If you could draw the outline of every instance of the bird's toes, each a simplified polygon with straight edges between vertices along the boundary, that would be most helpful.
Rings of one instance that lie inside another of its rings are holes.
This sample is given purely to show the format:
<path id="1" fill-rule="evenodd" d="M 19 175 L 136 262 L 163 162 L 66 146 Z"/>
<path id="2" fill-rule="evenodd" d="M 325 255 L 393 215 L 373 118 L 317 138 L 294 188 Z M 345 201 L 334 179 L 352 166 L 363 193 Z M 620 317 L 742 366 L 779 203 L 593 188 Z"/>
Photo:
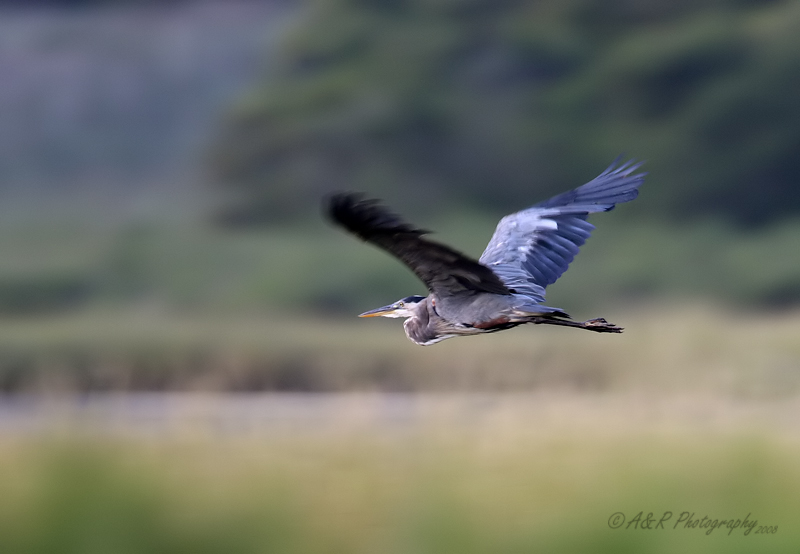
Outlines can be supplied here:
<path id="1" fill-rule="evenodd" d="M 624 329 L 608 322 L 604 318 L 600 317 L 598 318 L 591 319 L 583 323 L 585 328 L 598 332 L 602 332 L 621 333 Z"/>

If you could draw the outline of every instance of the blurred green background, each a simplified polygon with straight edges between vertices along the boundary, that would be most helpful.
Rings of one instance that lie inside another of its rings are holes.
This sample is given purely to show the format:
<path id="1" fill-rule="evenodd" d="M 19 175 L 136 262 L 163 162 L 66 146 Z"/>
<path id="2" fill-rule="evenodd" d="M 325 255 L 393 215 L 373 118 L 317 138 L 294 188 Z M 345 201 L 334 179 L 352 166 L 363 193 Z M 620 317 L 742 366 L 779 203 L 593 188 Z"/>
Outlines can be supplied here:
<path id="1" fill-rule="evenodd" d="M 0 1 L 0 553 L 178 552 L 797 552 L 800 542 L 800 451 L 800 187 L 800 3 L 789 0 L 538 0 Z M 320 216 L 320 198 L 336 189 L 365 190 L 464 252 L 478 256 L 501 216 L 588 181 L 622 153 L 646 161 L 647 178 L 638 200 L 592 220 L 599 227 L 566 274 L 548 290 L 548 302 L 582 319 L 601 315 L 627 329 L 620 337 L 530 327 L 421 348 L 408 342 L 398 321 L 357 320 L 352 315 L 424 289 L 414 276 L 388 256 L 330 227 Z M 763 531 L 609 528 L 611 514 L 694 512 L 697 518 L 758 520 Z"/>

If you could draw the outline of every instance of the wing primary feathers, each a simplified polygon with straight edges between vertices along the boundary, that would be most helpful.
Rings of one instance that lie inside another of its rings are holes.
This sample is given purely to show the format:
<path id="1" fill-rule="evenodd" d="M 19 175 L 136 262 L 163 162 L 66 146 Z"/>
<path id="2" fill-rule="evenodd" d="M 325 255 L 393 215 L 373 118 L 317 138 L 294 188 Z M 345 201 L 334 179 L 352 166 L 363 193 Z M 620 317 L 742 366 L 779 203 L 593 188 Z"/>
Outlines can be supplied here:
<path id="1" fill-rule="evenodd" d="M 363 194 L 346 192 L 334 194 L 327 198 L 324 204 L 329 218 L 356 236 L 383 249 L 397 258 L 413 271 L 426 285 L 428 289 L 439 297 L 485 292 L 508 295 L 512 293 L 492 270 L 473 259 L 447 246 L 423 237 L 428 231 L 411 225 L 385 207 L 377 200 L 365 198 Z"/>
<path id="2" fill-rule="evenodd" d="M 400 233 L 410 235 L 422 236 L 430 231 L 416 227 L 402 220 L 402 218 L 382 206 L 378 200 L 365 198 L 363 193 L 341 193 L 331 194 L 324 203 L 328 210 L 328 216 L 334 221 L 365 241 L 378 234 L 389 234 Z"/>

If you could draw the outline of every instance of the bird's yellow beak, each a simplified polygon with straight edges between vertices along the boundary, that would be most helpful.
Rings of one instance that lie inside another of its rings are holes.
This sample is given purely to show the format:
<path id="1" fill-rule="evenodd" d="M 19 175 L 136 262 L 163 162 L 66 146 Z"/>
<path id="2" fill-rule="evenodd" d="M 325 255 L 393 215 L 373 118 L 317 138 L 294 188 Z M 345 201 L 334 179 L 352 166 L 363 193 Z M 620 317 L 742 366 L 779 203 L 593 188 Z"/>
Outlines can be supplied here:
<path id="1" fill-rule="evenodd" d="M 396 311 L 397 307 L 393 304 L 385 306 L 359 314 L 358 318 L 359 317 L 374 317 L 387 315 L 392 313 Z"/>

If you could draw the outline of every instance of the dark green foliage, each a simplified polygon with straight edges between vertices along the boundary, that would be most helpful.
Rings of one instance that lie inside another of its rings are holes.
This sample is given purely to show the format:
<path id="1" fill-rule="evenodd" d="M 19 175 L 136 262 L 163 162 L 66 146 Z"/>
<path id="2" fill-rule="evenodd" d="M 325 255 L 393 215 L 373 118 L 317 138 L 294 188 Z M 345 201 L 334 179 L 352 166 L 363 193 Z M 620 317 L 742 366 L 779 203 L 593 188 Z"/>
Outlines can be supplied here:
<path id="1" fill-rule="evenodd" d="M 324 192 L 337 188 L 363 189 L 396 201 L 434 205 L 448 197 L 499 210 L 513 209 L 589 180 L 622 151 L 647 160 L 651 178 L 636 211 L 675 218 L 715 214 L 743 223 L 760 223 L 800 211 L 800 190 L 794 184 L 799 173 L 800 107 L 795 97 L 800 87 L 800 11 L 794 2 L 713 0 L 690 2 L 461 0 L 328 0 L 314 2 L 304 23 L 288 38 L 276 74 L 237 105 L 217 146 L 214 166 L 236 195 L 221 216 L 228 223 L 264 222 L 310 210 Z"/>
<path id="2" fill-rule="evenodd" d="M 63 274 L 37 274 L 28 276 L 12 277 L 0 277 L 0 313 L 19 315 L 58 311 L 75 307 L 84 303 L 92 294 L 97 287 L 91 279 L 83 275 Z"/>

